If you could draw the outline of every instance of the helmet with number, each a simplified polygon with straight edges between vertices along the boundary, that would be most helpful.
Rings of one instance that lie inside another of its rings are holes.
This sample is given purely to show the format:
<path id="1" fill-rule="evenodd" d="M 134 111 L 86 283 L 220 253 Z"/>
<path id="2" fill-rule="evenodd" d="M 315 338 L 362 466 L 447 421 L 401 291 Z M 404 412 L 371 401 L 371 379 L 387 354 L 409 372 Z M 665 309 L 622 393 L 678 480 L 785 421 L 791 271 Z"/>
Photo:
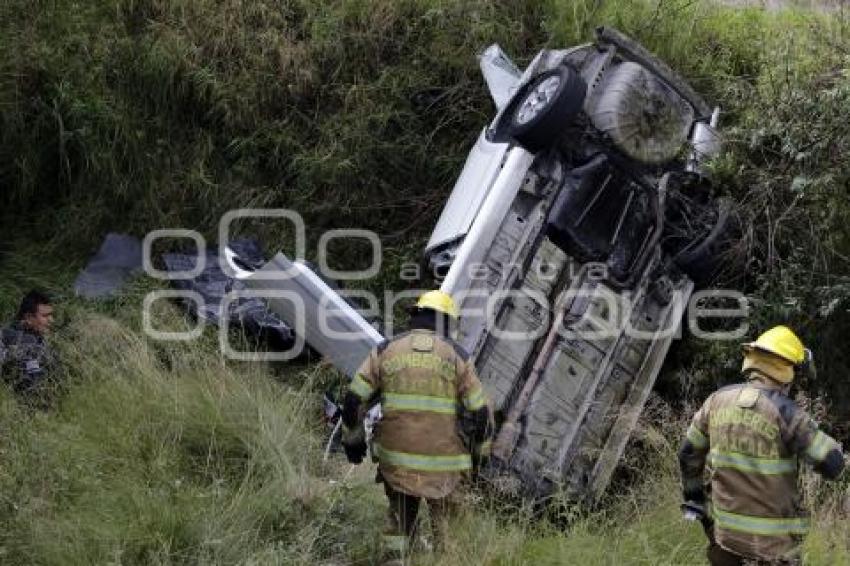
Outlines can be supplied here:
<path id="1" fill-rule="evenodd" d="M 772 354 L 781 358 L 792 365 L 799 365 L 804 363 L 807 358 L 807 354 L 806 349 L 801 341 L 792 330 L 785 326 L 780 325 L 772 328 L 763 333 L 753 342 L 745 343 L 743 346 L 746 351 L 758 350 Z"/>
<path id="2" fill-rule="evenodd" d="M 416 309 L 428 309 L 445 314 L 453 318 L 458 318 L 459 313 L 454 301 L 450 295 L 442 291 L 436 290 L 425 292 L 420 298 L 416 305 Z"/>

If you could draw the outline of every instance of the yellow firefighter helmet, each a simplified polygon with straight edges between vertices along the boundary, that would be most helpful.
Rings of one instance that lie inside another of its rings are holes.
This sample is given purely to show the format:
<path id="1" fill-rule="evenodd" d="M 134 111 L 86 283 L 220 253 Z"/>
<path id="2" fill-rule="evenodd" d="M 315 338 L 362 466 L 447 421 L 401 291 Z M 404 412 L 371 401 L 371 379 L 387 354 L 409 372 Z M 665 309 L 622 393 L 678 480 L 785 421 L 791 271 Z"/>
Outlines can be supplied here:
<path id="1" fill-rule="evenodd" d="M 753 350 L 759 350 L 773 354 L 783 359 L 793 365 L 799 365 L 806 361 L 807 356 L 805 347 L 801 341 L 794 332 L 787 327 L 781 325 L 772 328 L 763 333 L 753 342 L 745 343 L 743 346 L 746 351 Z"/>
<path id="2" fill-rule="evenodd" d="M 447 315 L 453 318 L 458 318 L 459 313 L 454 301 L 450 295 L 442 291 L 436 290 L 432 290 L 421 295 L 416 305 L 417 309 L 430 309 Z"/>

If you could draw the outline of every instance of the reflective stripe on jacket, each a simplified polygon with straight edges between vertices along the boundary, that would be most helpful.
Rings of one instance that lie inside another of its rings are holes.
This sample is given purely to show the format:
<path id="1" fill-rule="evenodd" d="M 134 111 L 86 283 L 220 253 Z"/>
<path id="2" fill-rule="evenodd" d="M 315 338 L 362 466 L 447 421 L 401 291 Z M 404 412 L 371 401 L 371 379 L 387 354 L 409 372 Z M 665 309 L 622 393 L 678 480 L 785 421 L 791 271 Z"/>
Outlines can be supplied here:
<path id="1" fill-rule="evenodd" d="M 808 531 L 809 523 L 801 508 L 797 484 L 799 459 L 804 459 L 817 466 L 823 463 L 830 452 L 841 449 L 837 442 L 819 430 L 807 413 L 765 380 L 727 387 L 712 394 L 696 414 L 686 433 L 685 445 L 680 455 L 683 480 L 686 492 L 702 485 L 704 466 L 710 471 L 711 515 L 715 522 L 715 539 L 724 549 L 745 557 L 767 560 L 793 556 L 797 549 L 800 537 Z"/>
<path id="2" fill-rule="evenodd" d="M 411 495 L 435 499 L 444 497 L 453 491 L 464 473 L 472 468 L 472 458 L 458 432 L 458 414 L 462 407 L 470 411 L 478 411 L 487 405 L 486 397 L 472 365 L 458 346 L 428 330 L 414 330 L 397 338 L 381 349 L 374 350 L 359 369 L 348 389 L 364 401 L 379 395 L 383 416 L 374 435 L 373 451 L 378 460 L 382 477 L 393 489 Z"/>

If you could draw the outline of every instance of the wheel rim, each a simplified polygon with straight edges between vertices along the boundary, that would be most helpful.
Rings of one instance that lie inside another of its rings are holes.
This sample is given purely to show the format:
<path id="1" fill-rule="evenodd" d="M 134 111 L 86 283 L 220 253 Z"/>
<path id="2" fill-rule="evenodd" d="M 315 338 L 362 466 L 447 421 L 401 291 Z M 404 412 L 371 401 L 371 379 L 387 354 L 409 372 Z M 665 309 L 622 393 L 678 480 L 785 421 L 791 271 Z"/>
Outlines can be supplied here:
<path id="1" fill-rule="evenodd" d="M 535 86 L 525 98 L 516 113 L 516 123 L 521 125 L 527 123 L 539 115 L 541 111 L 551 103 L 561 83 L 560 77 L 555 75 L 546 79 Z"/>

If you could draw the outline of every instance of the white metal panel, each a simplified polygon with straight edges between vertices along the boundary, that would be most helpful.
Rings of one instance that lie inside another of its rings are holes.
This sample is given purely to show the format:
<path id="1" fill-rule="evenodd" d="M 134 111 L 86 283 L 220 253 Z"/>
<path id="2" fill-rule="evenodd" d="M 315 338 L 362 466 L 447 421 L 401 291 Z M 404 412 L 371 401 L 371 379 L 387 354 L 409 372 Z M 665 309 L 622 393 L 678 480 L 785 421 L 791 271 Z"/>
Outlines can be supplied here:
<path id="1" fill-rule="evenodd" d="M 505 107 L 514 95 L 520 83 L 521 73 L 516 66 L 504 52 L 498 44 L 492 44 L 479 57 L 480 66 L 492 98 L 499 109 Z"/>
<path id="2" fill-rule="evenodd" d="M 458 250 L 456 257 L 441 286 L 441 290 L 451 295 L 465 292 L 470 287 L 470 270 L 474 264 L 479 263 L 483 260 L 516 196 L 533 161 L 534 155 L 520 147 L 514 147 L 509 153 L 504 165 L 463 243 Z"/>
<path id="3" fill-rule="evenodd" d="M 300 333 L 308 344 L 324 356 L 337 368 L 351 378 L 373 348 L 384 341 L 384 337 L 338 294 L 307 266 L 299 261 L 290 261 L 283 253 L 279 253 L 260 270 L 242 278 L 246 286 L 252 289 L 290 292 L 291 296 L 286 298 L 276 297 L 265 298 L 269 308 L 291 326 L 296 333 Z M 266 278 L 272 273 L 280 273 L 280 277 Z M 301 306 L 297 307 L 292 301 L 301 300 Z M 298 319 L 299 311 L 303 316 L 303 320 Z"/>
<path id="4" fill-rule="evenodd" d="M 483 130 L 469 155 L 462 171 L 434 229 L 425 250 L 426 255 L 440 245 L 456 240 L 467 233 L 484 200 L 501 169 L 502 164 L 509 147 L 509 143 L 494 143 L 487 140 Z"/>

